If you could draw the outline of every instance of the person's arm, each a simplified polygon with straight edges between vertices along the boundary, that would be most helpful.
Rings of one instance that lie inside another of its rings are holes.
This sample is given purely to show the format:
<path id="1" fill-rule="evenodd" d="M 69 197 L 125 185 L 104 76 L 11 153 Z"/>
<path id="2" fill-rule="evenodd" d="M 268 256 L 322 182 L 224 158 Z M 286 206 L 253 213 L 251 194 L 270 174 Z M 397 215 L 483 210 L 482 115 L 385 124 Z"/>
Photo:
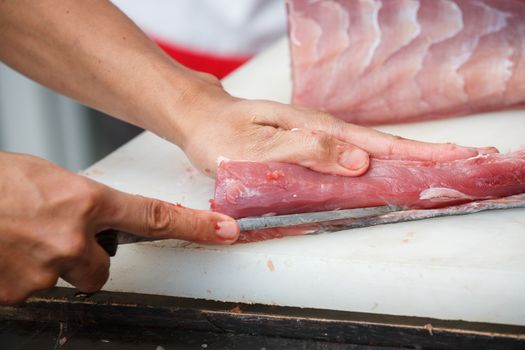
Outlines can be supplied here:
<path id="1" fill-rule="evenodd" d="M 479 150 L 447 144 L 431 144 L 406 140 L 370 129 L 341 122 L 330 115 L 303 108 L 266 101 L 250 101 L 231 97 L 222 88 L 219 81 L 212 76 L 191 71 L 174 61 L 151 41 L 122 13 L 108 1 L 104 0 L 4 0 L 0 4 L 0 59 L 17 70 L 49 87 L 118 118 L 152 131 L 180 146 L 199 169 L 211 175 L 214 171 L 218 155 L 233 159 L 292 162 L 323 172 L 349 176 L 360 175 L 368 169 L 368 156 L 428 160 L 442 160 L 475 156 Z"/>

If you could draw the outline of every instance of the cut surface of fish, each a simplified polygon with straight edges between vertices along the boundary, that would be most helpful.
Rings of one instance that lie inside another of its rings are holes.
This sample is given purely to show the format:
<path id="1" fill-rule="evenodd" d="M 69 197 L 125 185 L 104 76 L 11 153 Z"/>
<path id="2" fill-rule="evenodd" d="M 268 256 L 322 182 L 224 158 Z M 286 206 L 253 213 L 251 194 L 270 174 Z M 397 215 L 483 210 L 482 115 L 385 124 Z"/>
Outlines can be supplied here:
<path id="1" fill-rule="evenodd" d="M 290 43 L 292 56 L 293 102 L 328 112 L 346 121 L 366 125 L 405 122 L 463 115 L 521 106 L 525 105 L 525 0 L 321 0 L 315 1 L 287 0 Z"/>

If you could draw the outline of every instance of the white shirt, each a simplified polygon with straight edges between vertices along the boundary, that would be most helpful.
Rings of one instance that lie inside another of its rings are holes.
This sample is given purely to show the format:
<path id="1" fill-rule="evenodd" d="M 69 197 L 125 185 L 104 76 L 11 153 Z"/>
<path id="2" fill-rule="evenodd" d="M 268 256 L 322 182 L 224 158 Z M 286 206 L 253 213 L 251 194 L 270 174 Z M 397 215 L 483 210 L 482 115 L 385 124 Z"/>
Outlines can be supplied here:
<path id="1" fill-rule="evenodd" d="M 258 52 L 286 34 L 286 12 L 284 0 L 111 0 L 150 36 L 189 49 L 223 55 L 251 55 Z"/>

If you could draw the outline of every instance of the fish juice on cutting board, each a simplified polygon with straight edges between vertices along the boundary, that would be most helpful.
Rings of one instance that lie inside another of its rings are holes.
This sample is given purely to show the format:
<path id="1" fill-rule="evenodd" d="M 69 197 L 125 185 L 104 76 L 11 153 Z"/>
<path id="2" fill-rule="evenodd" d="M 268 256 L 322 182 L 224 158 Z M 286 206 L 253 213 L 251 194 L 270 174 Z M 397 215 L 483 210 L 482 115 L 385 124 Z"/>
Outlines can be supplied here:
<path id="1" fill-rule="evenodd" d="M 287 0 L 293 79 L 293 102 L 329 112 L 349 122 L 370 125 L 447 117 L 501 109 L 523 104 L 525 100 L 525 0 L 376 0 L 358 1 L 324 0 L 317 1 Z"/>

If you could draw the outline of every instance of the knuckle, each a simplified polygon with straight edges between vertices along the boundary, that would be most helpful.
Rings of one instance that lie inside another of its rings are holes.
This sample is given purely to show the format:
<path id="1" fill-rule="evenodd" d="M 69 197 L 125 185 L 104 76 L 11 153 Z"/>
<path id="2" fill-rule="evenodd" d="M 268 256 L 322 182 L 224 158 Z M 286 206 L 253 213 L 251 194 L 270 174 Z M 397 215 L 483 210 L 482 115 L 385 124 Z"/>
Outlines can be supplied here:
<path id="1" fill-rule="evenodd" d="M 202 220 L 198 215 L 189 215 L 188 220 L 188 227 L 185 229 L 189 232 L 187 233 L 195 234 L 199 237 L 204 237 L 205 239 L 208 237 L 209 229 L 209 222 L 207 221 Z"/>
<path id="2" fill-rule="evenodd" d="M 330 118 L 327 118 L 326 122 L 329 127 L 329 132 L 333 135 L 343 135 L 347 129 L 348 128 L 348 124 L 342 121 L 343 120 L 336 119 L 330 115 L 327 116 Z"/>
<path id="3" fill-rule="evenodd" d="M 320 160 L 330 160 L 334 154 L 336 150 L 335 149 L 335 143 L 333 139 L 330 135 L 323 133 L 318 132 L 314 135 L 308 135 L 308 144 L 311 155 Z"/>
<path id="4" fill-rule="evenodd" d="M 397 153 L 397 144 L 395 140 L 393 139 L 387 143 L 386 148 L 386 154 L 387 158 L 391 158 L 393 156 Z"/>
<path id="5" fill-rule="evenodd" d="M 144 220 L 146 227 L 145 226 L 146 231 L 150 231 L 154 233 L 159 233 L 168 232 L 170 228 L 173 221 L 172 214 L 171 210 L 166 203 L 160 200 L 153 199 L 148 201 L 146 205 L 145 214 L 145 220 Z"/>
<path id="6" fill-rule="evenodd" d="M 312 115 L 310 116 L 309 120 L 311 120 L 311 122 L 309 122 L 310 126 L 314 126 L 318 128 L 321 128 L 330 132 L 330 129 L 338 124 L 342 124 L 345 122 L 343 122 L 329 114 L 325 112 L 316 110 L 311 112 Z"/>
<path id="7" fill-rule="evenodd" d="M 74 183 L 75 189 L 77 206 L 84 216 L 91 216 L 98 208 L 100 204 L 101 198 L 101 192 L 98 186 L 94 185 L 94 183 L 87 179 L 80 178 Z"/>
<path id="8" fill-rule="evenodd" d="M 75 260 L 83 256 L 86 251 L 87 247 L 87 241 L 85 237 L 82 233 L 71 234 L 68 239 L 58 240 L 55 244 L 55 251 L 58 256 L 60 260 Z"/>
<path id="9" fill-rule="evenodd" d="M 339 120 L 334 117 L 331 115 L 325 112 L 320 111 L 316 113 L 316 118 L 315 120 L 319 122 L 326 123 L 334 124 L 335 126 Z"/>

